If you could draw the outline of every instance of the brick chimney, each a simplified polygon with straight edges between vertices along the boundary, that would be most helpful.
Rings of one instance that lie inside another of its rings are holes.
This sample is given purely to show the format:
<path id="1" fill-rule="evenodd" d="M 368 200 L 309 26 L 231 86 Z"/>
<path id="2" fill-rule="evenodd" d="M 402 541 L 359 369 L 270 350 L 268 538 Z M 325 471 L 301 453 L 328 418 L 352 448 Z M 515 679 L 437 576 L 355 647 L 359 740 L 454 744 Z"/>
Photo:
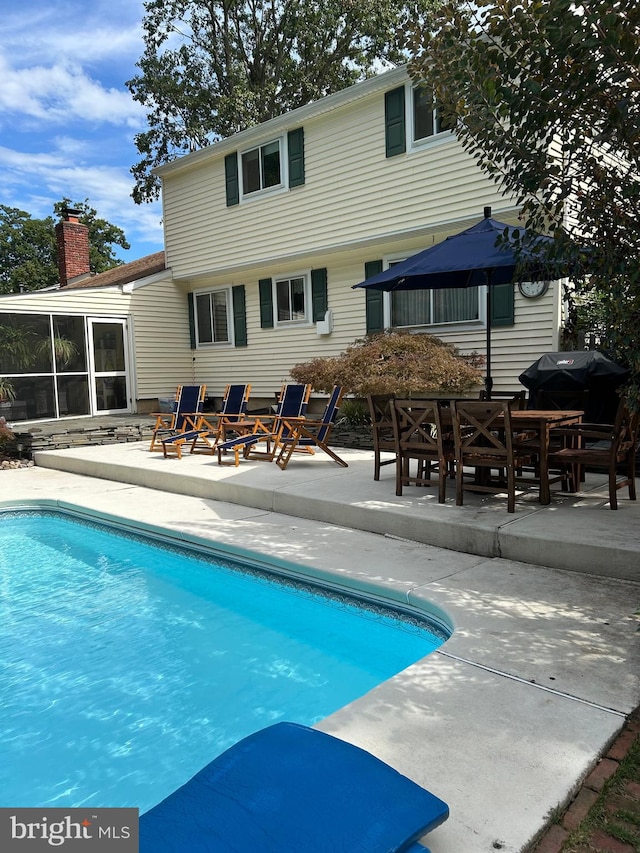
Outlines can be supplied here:
<path id="1" fill-rule="evenodd" d="M 62 219 L 55 227 L 57 246 L 58 267 L 60 279 L 60 286 L 64 287 L 71 279 L 90 273 L 89 246 L 88 227 L 79 221 L 80 210 L 65 208 L 62 212 Z"/>

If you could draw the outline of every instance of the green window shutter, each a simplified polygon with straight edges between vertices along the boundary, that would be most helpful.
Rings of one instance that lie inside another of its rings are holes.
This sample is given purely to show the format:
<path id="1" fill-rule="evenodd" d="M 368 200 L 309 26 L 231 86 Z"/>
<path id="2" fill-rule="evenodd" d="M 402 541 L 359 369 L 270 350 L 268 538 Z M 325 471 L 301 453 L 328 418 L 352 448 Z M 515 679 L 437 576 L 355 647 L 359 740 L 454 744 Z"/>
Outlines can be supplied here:
<path id="1" fill-rule="evenodd" d="M 238 169 L 237 152 L 225 156 L 225 174 L 226 196 L 226 205 L 231 206 L 239 204 L 239 186 Z"/>
<path id="2" fill-rule="evenodd" d="M 405 109 L 405 86 L 385 92 L 385 132 L 386 158 L 392 157 L 405 152 L 406 148 Z"/>
<path id="3" fill-rule="evenodd" d="M 244 285 L 232 286 L 233 321 L 235 346 L 240 347 L 247 346 L 246 300 L 245 297 L 245 289 Z"/>
<path id="4" fill-rule="evenodd" d="M 304 140 L 304 128 L 298 128 L 288 132 L 288 159 L 289 187 L 295 187 L 305 184 Z"/>
<path id="5" fill-rule="evenodd" d="M 491 326 L 494 327 L 513 325 L 515 323 L 514 308 L 514 286 L 511 282 L 506 284 L 496 285 L 492 286 L 491 297 Z"/>
<path id="6" fill-rule="evenodd" d="M 312 322 L 323 321 L 328 307 L 327 284 L 327 269 L 325 268 L 311 270 L 312 306 Z"/>
<path id="7" fill-rule="evenodd" d="M 187 297 L 188 303 L 188 321 L 189 325 L 190 347 L 193 351 L 196 347 L 195 312 L 195 301 L 193 293 L 188 293 Z"/>
<path id="8" fill-rule="evenodd" d="M 273 313 L 273 305 L 272 282 L 271 278 L 259 280 L 260 322 L 261 320 L 261 328 L 272 328 L 274 324 Z"/>
<path id="9" fill-rule="evenodd" d="M 383 331 L 384 327 L 383 300 L 383 291 L 370 289 L 365 290 L 366 298 L 366 330 L 367 334 Z M 376 260 L 365 263 L 365 280 L 381 272 L 383 268 L 383 264 L 382 260 Z"/>

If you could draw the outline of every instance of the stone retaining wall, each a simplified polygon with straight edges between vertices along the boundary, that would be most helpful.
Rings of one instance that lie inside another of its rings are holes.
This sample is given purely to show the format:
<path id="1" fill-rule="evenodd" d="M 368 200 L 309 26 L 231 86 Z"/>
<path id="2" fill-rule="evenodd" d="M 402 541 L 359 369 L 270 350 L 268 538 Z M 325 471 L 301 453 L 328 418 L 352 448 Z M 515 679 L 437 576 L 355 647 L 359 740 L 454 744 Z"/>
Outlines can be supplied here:
<path id="1" fill-rule="evenodd" d="M 31 458 L 34 452 L 41 450 L 64 449 L 73 447 L 141 441 L 150 441 L 153 430 L 153 419 L 105 422 L 98 422 L 102 419 L 89 419 L 79 426 L 77 422 L 71 425 L 62 421 L 29 427 L 26 431 L 20 431 L 18 427 L 13 427 L 16 438 L 16 454 L 25 458 Z M 372 449 L 371 429 L 367 427 L 353 428 L 342 426 L 335 426 L 332 435 L 331 444 L 342 447 L 361 449 Z"/>
<path id="2" fill-rule="evenodd" d="M 20 454 L 30 459 L 34 452 L 42 450 L 65 449 L 82 446 L 112 444 L 144 440 L 149 441 L 153 432 L 149 423 L 137 423 L 66 429 L 61 421 L 59 427 L 53 430 L 33 427 L 27 432 L 21 432 L 15 429 L 16 441 Z"/>

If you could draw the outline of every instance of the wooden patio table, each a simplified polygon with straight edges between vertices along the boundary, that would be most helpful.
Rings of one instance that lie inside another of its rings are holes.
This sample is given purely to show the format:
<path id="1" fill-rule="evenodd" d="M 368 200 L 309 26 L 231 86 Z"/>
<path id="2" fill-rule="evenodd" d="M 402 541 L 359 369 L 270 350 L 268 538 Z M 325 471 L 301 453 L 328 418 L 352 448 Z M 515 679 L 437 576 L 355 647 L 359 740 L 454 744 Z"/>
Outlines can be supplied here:
<path id="1" fill-rule="evenodd" d="M 549 447 L 551 434 L 554 428 L 565 427 L 582 422 L 584 411 L 576 410 L 533 410 L 515 410 L 511 412 L 511 418 L 512 426 L 519 431 L 528 432 L 536 432 L 539 439 L 539 446 L 540 488 L 539 503 L 546 505 L 550 503 L 549 454 Z"/>
<path id="2" fill-rule="evenodd" d="M 550 492 L 549 457 L 549 448 L 551 434 L 554 428 L 565 427 L 582 422 L 584 411 L 578 410 L 519 410 L 513 409 L 511 413 L 511 421 L 513 430 L 519 432 L 534 432 L 539 441 L 539 480 L 539 502 L 544 505 L 548 505 L 551 499 Z M 450 418 L 445 407 L 441 412 L 443 423 L 450 423 Z M 477 402 L 476 397 L 473 402 Z"/>

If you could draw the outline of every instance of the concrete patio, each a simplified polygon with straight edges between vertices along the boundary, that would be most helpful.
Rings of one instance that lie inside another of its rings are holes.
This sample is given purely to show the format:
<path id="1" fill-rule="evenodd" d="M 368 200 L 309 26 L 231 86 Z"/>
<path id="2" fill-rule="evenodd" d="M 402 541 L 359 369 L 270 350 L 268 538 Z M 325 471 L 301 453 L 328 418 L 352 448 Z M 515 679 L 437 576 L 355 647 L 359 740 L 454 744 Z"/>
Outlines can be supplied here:
<path id="1" fill-rule="evenodd" d="M 322 455 L 294 460 L 285 472 L 266 462 L 243 462 L 238 468 L 220 467 L 212 456 L 192 455 L 179 460 L 149 453 L 144 441 L 36 453 L 36 468 L 2 472 L 4 504 L 77 506 L 90 515 L 115 517 L 137 530 L 161 528 L 182 541 L 211 544 L 295 574 L 327 580 L 337 586 L 445 616 L 455 630 L 443 647 L 326 719 L 318 727 L 369 750 L 450 803 L 451 819 L 424 839 L 434 853 L 524 852 L 542 831 L 553 809 L 567 801 L 640 701 L 640 657 L 636 611 L 640 608 L 640 502 L 631 503 L 622 491 L 618 512 L 609 511 L 602 478 L 590 474 L 581 496 L 553 495 L 551 506 L 541 507 L 530 493 L 517 501 L 515 514 L 506 513 L 506 499 L 470 494 L 463 507 L 456 507 L 452 485 L 445 505 L 438 505 L 435 490 L 407 488 L 403 497 L 395 497 L 393 465 L 382 469 L 382 480 L 374 483 L 372 452 L 340 449 L 350 468 L 341 469 Z"/>

